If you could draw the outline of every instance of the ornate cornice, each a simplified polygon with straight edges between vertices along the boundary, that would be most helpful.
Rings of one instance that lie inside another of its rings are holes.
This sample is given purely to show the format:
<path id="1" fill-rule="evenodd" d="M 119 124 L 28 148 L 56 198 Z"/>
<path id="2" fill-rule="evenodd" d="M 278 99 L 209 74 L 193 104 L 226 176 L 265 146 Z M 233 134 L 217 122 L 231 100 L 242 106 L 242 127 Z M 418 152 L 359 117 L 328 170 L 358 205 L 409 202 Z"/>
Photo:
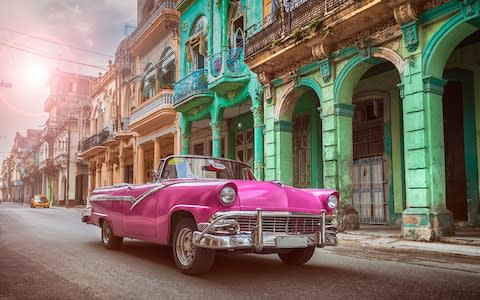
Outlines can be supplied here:
<path id="1" fill-rule="evenodd" d="M 339 41 L 333 51 L 339 51 L 353 45 L 361 45 L 364 41 L 369 40 L 370 42 L 370 46 L 373 46 L 378 43 L 384 43 L 388 37 L 381 34 L 383 32 L 392 27 L 396 25 L 396 20 L 392 19 L 386 22 L 378 24 L 360 32 L 343 40 Z M 373 38 L 371 37 L 378 34 L 378 38 Z"/>
<path id="2" fill-rule="evenodd" d="M 395 19 L 399 25 L 403 25 L 409 23 L 418 19 L 417 14 L 417 8 L 409 1 L 405 1 L 407 2 L 400 3 L 395 7 L 394 8 L 394 15 Z"/>
<path id="3" fill-rule="evenodd" d="M 423 10 L 429 10 L 437 7 L 450 1 L 451 0 L 433 0 L 426 2 L 423 6 Z"/>

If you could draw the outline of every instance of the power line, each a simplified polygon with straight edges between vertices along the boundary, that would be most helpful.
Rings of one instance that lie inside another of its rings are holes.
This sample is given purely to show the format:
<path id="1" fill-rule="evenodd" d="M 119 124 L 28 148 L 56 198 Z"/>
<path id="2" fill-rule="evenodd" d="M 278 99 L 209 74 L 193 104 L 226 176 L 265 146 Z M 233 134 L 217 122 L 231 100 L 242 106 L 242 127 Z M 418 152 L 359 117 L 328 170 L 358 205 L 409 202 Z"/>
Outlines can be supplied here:
<path id="1" fill-rule="evenodd" d="M 99 52 L 85 49 L 74 46 L 68 44 L 55 41 L 51 40 L 38 36 L 28 33 L 21 32 L 10 28 L 0 28 L 0 30 L 9 31 L 22 35 L 23 35 L 40 40 L 50 43 L 68 47 L 77 50 L 85 52 L 99 55 L 107 57 L 114 58 L 114 56 L 112 55 L 106 54 Z"/>
<path id="2" fill-rule="evenodd" d="M 0 45 L 3 45 L 13 49 L 31 54 L 43 57 L 48 59 L 75 64 L 81 65 L 85 66 L 100 69 L 105 70 L 109 69 L 107 67 L 89 64 L 76 61 L 69 59 L 55 57 L 40 53 L 33 50 L 31 50 L 13 45 L 4 41 L 0 41 Z"/>

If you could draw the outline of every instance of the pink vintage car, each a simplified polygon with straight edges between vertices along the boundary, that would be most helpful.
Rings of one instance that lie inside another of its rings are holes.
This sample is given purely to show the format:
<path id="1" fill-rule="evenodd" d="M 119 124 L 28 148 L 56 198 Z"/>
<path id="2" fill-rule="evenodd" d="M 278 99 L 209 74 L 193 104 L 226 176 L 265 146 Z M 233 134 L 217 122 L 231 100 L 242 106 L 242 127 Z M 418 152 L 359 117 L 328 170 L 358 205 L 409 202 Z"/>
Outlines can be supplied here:
<path id="1" fill-rule="evenodd" d="M 241 162 L 213 157 L 184 155 L 186 156 L 171 156 L 161 161 L 156 182 L 142 185 L 125 184 L 95 189 L 89 197 L 89 204 L 82 214 L 83 222 L 100 226 L 102 244 L 109 249 L 118 249 L 121 245 L 124 237 L 172 246 L 175 263 L 182 272 L 189 274 L 195 274 L 208 271 L 213 264 L 216 252 L 221 251 L 239 253 L 251 252 L 260 254 L 277 253 L 281 260 L 288 264 L 304 264 L 313 256 L 315 248 L 336 245 L 336 229 L 331 223 L 333 214 L 339 202 L 339 193 L 334 190 L 312 189 L 298 189 L 272 181 L 256 181 L 249 166 Z"/>

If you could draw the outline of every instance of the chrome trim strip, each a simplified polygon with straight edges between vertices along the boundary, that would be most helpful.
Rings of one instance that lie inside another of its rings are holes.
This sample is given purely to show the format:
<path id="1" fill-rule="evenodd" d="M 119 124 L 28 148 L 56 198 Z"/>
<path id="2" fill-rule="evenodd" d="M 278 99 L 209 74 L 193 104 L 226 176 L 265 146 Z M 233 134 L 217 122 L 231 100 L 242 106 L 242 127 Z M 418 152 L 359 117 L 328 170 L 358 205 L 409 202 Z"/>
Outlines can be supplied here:
<path id="1" fill-rule="evenodd" d="M 280 211 L 262 211 L 262 216 L 265 217 L 304 217 L 321 218 L 323 214 L 316 214 L 300 213 Z M 218 212 L 216 213 L 211 217 L 211 221 L 217 218 L 222 217 L 222 218 L 227 217 L 233 217 L 237 216 L 244 217 L 242 216 L 249 217 L 256 217 L 257 213 L 256 211 L 228 211 L 226 212 Z"/>
<path id="2" fill-rule="evenodd" d="M 261 208 L 257 208 L 256 211 L 256 221 L 255 240 L 255 249 L 257 252 L 261 252 L 263 249 L 263 233 L 262 210 Z"/>
<path id="3" fill-rule="evenodd" d="M 101 194 L 94 194 L 96 195 L 91 195 L 88 199 L 88 201 L 92 202 L 99 201 L 128 201 L 132 203 L 132 204 L 137 200 L 132 196 L 116 196 Z"/>
<path id="4" fill-rule="evenodd" d="M 137 198 L 130 209 L 131 212 L 139 203 L 152 194 L 166 187 L 174 184 L 173 182 L 172 184 L 166 185 L 160 185 L 153 188 L 147 191 L 146 191 Z"/>

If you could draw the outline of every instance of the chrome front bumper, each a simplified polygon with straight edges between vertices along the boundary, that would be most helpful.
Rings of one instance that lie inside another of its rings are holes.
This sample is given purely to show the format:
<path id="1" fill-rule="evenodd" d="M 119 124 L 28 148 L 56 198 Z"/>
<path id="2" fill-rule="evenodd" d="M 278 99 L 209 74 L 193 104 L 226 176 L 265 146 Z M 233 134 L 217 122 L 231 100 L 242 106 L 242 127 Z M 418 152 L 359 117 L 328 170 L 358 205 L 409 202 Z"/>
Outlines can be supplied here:
<path id="1" fill-rule="evenodd" d="M 202 223 L 198 224 L 199 231 L 193 233 L 193 244 L 198 247 L 219 250 L 250 250 L 259 254 L 265 250 L 286 249 L 312 247 L 336 246 L 337 242 L 336 234 L 337 230 L 335 226 L 325 224 L 331 220 L 331 216 L 326 216 L 325 211 L 320 215 L 301 215 L 288 212 L 263 212 L 260 208 L 255 211 L 242 211 L 219 213 L 214 215 L 209 223 Z M 272 232 L 264 231 L 263 226 L 263 217 L 270 217 L 278 218 L 285 217 L 294 217 L 296 216 L 309 216 L 318 218 L 320 221 L 317 225 L 317 229 L 312 233 L 297 233 L 293 234 L 285 232 Z M 241 231 L 239 226 L 235 227 L 235 221 L 232 220 L 237 217 L 255 217 L 255 226 L 252 231 Z M 227 227 L 231 232 L 225 233 Z"/>

